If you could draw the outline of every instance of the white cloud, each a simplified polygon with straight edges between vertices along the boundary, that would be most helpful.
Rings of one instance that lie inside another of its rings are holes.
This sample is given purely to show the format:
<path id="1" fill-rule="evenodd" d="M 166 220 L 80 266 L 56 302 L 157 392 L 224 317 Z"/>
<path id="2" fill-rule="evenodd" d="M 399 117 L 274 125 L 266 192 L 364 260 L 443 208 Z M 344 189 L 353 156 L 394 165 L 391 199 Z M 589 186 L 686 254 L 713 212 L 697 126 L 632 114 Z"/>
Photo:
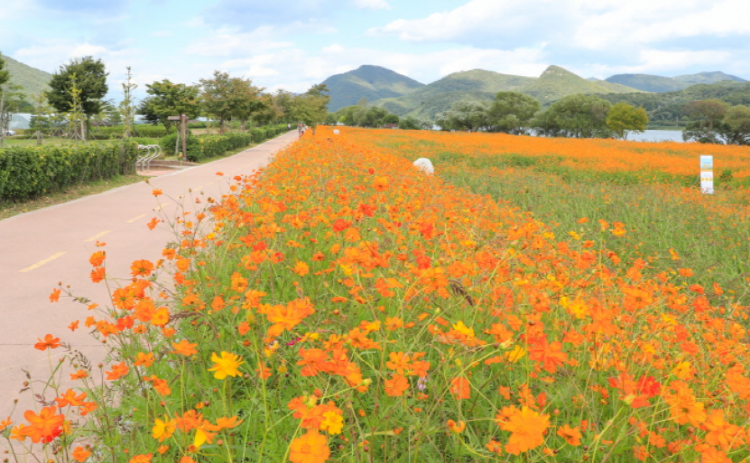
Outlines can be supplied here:
<path id="1" fill-rule="evenodd" d="M 387 0 L 354 0 L 354 5 L 359 8 L 364 9 L 371 9 L 375 10 L 380 9 L 392 9 Z"/>
<path id="2" fill-rule="evenodd" d="M 150 34 L 153 37 L 163 38 L 166 37 L 170 37 L 174 35 L 172 31 L 162 30 L 158 31 L 156 31 Z"/>
<path id="3" fill-rule="evenodd" d="M 509 40 L 521 38 L 529 43 L 557 36 L 560 42 L 589 49 L 605 49 L 613 46 L 633 44 L 650 44 L 661 41 L 700 36 L 725 37 L 732 35 L 750 35 L 750 22 L 742 12 L 747 10 L 746 0 L 718 0 L 708 1 L 686 0 L 632 0 L 625 2 L 618 0 L 526 0 L 522 2 L 513 2 L 493 0 L 473 0 L 450 11 L 432 13 L 424 18 L 408 20 L 397 19 L 381 27 L 369 29 L 371 35 L 394 35 L 405 41 L 447 41 L 477 38 L 498 37 Z M 560 29 L 569 30 L 573 35 L 558 36 Z M 551 21 L 559 27 L 538 27 Z"/>

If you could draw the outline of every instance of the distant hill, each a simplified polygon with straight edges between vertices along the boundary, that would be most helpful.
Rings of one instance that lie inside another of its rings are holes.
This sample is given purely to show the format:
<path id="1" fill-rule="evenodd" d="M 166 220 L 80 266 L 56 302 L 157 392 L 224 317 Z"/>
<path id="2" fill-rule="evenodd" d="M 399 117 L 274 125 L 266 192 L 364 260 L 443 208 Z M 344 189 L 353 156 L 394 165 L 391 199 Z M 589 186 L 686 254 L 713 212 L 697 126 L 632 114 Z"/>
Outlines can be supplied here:
<path id="1" fill-rule="evenodd" d="M 586 94 L 609 93 L 627 93 L 638 92 L 637 89 L 627 87 L 623 85 L 613 85 L 609 82 L 599 81 L 591 82 L 559 66 L 552 65 L 547 68 L 537 80 L 520 91 L 534 97 L 544 104 L 554 101 L 568 95 L 580 93 Z"/>
<path id="2" fill-rule="evenodd" d="M 329 87 L 331 99 L 328 108 L 329 112 L 334 112 L 343 107 L 353 105 L 363 98 L 371 101 L 404 95 L 425 86 L 424 84 L 383 67 L 368 65 L 363 65 L 358 69 L 329 77 L 323 83 Z"/>
<path id="3" fill-rule="evenodd" d="M 23 87 L 23 91 L 26 95 L 30 95 L 44 91 L 49 89 L 48 84 L 52 77 L 49 73 L 36 69 L 4 55 L 0 55 L 6 63 L 6 70 L 10 71 L 11 77 L 10 82 Z"/>
<path id="4" fill-rule="evenodd" d="M 608 82 L 624 85 L 644 91 L 661 93 L 666 92 L 679 91 L 691 85 L 690 83 L 677 80 L 673 78 L 646 74 L 620 74 L 609 77 L 605 80 Z"/>
<path id="5" fill-rule="evenodd" d="M 385 108 L 391 112 L 400 116 L 407 114 L 428 119 L 432 119 L 436 113 L 447 109 L 456 101 L 465 100 L 474 101 L 491 100 L 498 91 L 518 90 L 534 82 L 535 78 L 502 74 L 490 71 L 476 70 L 457 72 L 444 77 L 439 80 L 403 96 L 379 100 L 376 104 Z"/>
<path id="6" fill-rule="evenodd" d="M 593 94 L 624 93 L 636 93 L 641 91 L 635 89 L 603 81 L 590 82 L 558 66 L 550 66 L 539 78 L 516 76 L 481 70 L 464 71 L 451 74 L 439 80 L 403 96 L 378 100 L 374 103 L 399 116 L 407 115 L 432 120 L 437 113 L 447 110 L 457 101 L 492 101 L 497 92 L 514 90 L 531 95 L 544 104 L 548 104 L 570 94 L 581 93 Z"/>
<path id="7" fill-rule="evenodd" d="M 732 75 L 726 74 L 720 71 L 715 71 L 713 72 L 703 72 L 695 74 L 676 76 L 672 79 L 691 84 L 711 84 L 723 81 L 746 82 L 747 80 Z"/>

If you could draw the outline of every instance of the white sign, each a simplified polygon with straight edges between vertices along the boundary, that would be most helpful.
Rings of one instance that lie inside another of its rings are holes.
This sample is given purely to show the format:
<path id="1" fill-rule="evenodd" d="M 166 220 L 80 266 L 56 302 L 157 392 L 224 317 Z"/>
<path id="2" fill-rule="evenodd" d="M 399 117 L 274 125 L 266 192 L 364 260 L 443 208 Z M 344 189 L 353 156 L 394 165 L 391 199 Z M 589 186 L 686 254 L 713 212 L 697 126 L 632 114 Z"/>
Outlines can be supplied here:
<path id="1" fill-rule="evenodd" d="M 333 130 L 333 133 L 337 135 L 341 133 L 340 132 L 338 129 L 334 129 L 336 130 Z"/>
<path id="2" fill-rule="evenodd" d="M 709 155 L 700 155 L 700 174 L 701 192 L 705 194 L 714 194 L 713 171 L 713 156 Z"/>

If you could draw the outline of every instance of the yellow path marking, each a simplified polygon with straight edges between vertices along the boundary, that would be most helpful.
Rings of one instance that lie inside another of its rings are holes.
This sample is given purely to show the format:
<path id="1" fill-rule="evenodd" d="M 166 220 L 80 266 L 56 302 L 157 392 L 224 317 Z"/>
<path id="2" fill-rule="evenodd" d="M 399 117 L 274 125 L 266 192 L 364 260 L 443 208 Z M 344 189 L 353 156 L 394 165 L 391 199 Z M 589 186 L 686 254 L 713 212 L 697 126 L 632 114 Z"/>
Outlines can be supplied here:
<path id="1" fill-rule="evenodd" d="M 111 232 L 112 231 L 104 231 L 84 241 L 89 242 L 94 241 L 98 239 Z"/>
<path id="2" fill-rule="evenodd" d="M 161 210 L 163 208 L 171 205 L 173 203 L 166 203 L 162 204 L 153 210 L 156 211 Z"/>
<path id="3" fill-rule="evenodd" d="M 210 182 L 205 185 L 203 186 L 208 186 L 214 183 L 215 182 Z"/>
<path id="4" fill-rule="evenodd" d="M 131 223 L 136 221 L 144 217 L 147 214 L 142 214 L 134 218 L 127 221 L 127 223 Z"/>
<path id="5" fill-rule="evenodd" d="M 66 254 L 66 252 L 59 252 L 46 259 L 40 261 L 28 267 L 21 270 L 19 271 L 22 272 L 28 272 L 36 269 Z"/>

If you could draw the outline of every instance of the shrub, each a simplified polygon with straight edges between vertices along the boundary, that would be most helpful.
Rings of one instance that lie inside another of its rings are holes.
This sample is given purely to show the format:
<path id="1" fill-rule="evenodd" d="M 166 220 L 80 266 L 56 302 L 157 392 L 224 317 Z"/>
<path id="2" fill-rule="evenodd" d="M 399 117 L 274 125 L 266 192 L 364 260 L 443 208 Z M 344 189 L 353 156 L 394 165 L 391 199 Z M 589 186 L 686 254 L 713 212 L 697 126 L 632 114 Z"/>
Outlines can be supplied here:
<path id="1" fill-rule="evenodd" d="M 0 151 L 0 200 L 18 201 L 45 194 L 69 186 L 113 177 L 134 172 L 137 155 L 137 143 L 128 141 L 117 143 L 102 143 L 74 146 L 13 147 Z"/>

